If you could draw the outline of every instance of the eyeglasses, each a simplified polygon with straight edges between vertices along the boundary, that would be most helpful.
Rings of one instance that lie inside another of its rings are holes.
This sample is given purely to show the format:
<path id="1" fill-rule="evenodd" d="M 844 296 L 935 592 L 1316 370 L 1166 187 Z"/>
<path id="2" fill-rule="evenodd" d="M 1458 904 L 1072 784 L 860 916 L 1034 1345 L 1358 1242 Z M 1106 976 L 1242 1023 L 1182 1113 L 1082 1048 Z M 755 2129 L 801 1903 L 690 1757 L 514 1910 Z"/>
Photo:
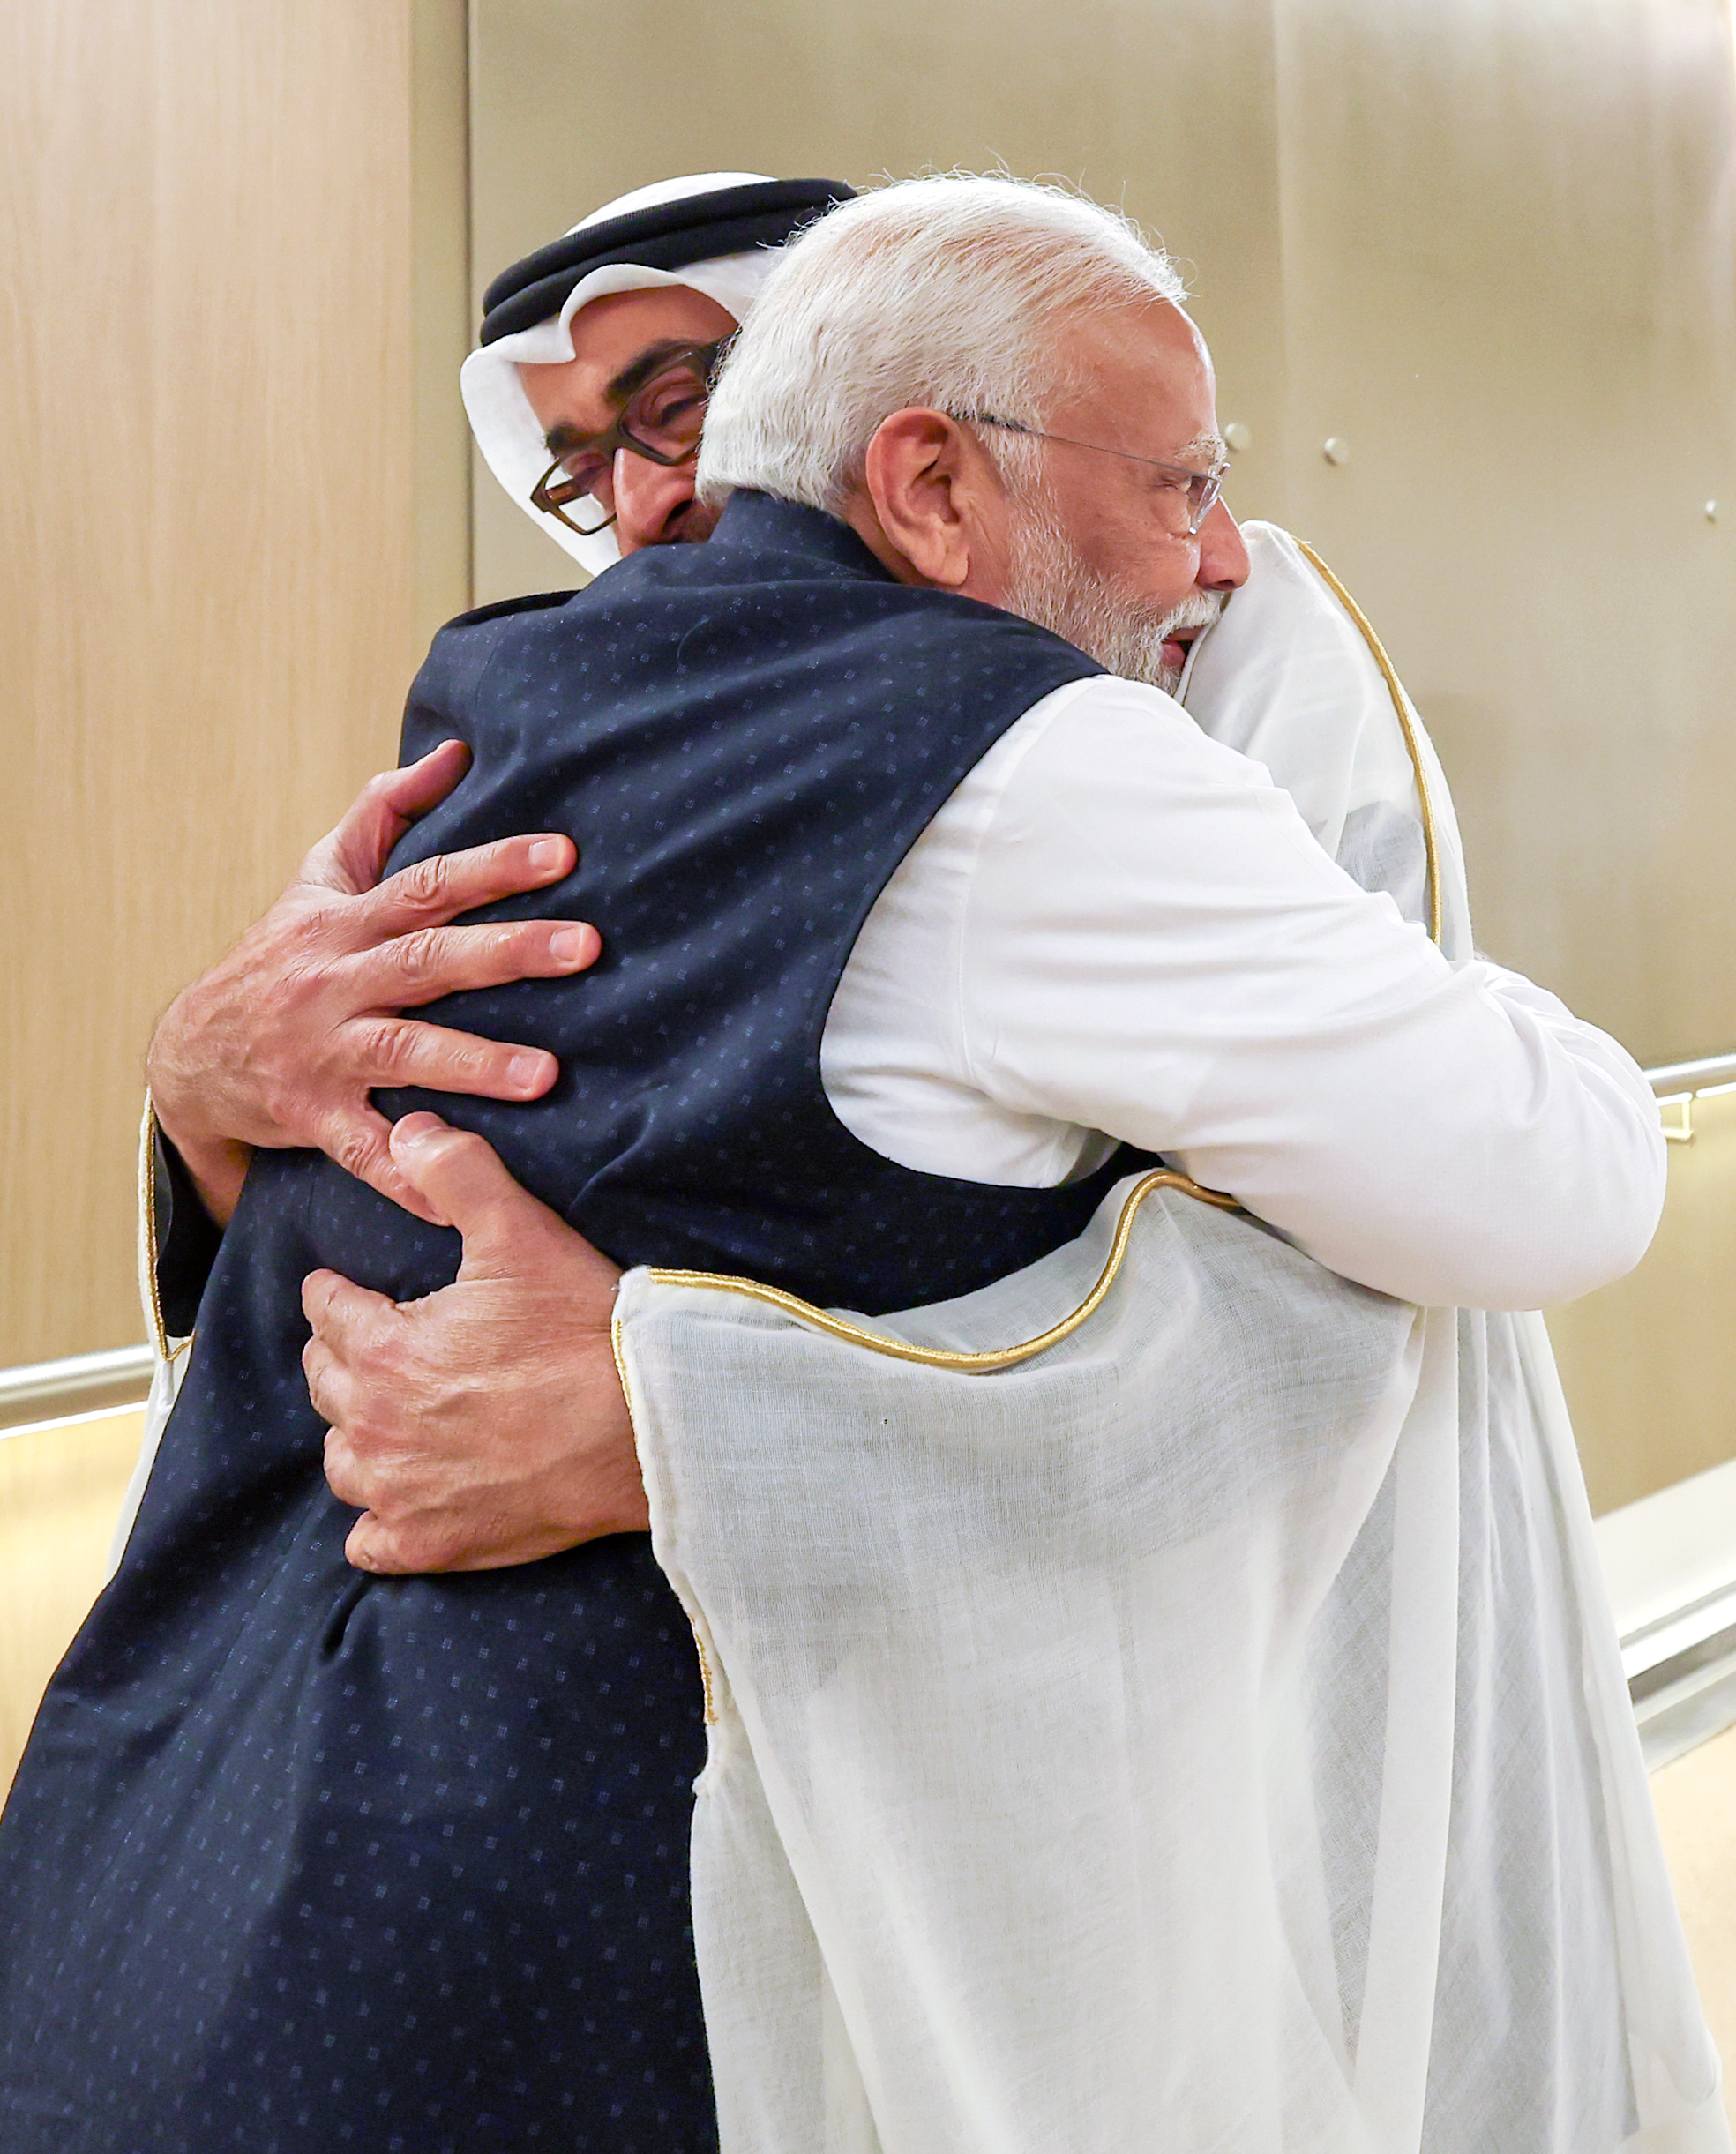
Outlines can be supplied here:
<path id="1" fill-rule="evenodd" d="M 1188 519 L 1185 535 L 1190 538 L 1197 536 L 1206 517 L 1218 500 L 1229 467 L 1228 461 L 1219 461 L 1204 473 L 1157 460 L 1051 434 L 1026 424 L 984 413 L 966 412 L 949 415 L 962 423 L 992 426 L 1035 438 L 1051 440 L 1143 464 L 1163 473 L 1174 482 L 1174 490 L 1186 494 Z"/>
<path id="2" fill-rule="evenodd" d="M 610 474 L 616 454 L 622 449 L 668 468 L 692 460 L 699 447 L 711 383 L 725 340 L 690 346 L 665 356 L 649 378 L 629 394 L 617 420 L 606 430 L 585 438 L 558 454 L 531 492 L 531 504 L 581 535 L 595 535 L 616 521 L 614 512 L 604 513 L 595 493 Z"/>

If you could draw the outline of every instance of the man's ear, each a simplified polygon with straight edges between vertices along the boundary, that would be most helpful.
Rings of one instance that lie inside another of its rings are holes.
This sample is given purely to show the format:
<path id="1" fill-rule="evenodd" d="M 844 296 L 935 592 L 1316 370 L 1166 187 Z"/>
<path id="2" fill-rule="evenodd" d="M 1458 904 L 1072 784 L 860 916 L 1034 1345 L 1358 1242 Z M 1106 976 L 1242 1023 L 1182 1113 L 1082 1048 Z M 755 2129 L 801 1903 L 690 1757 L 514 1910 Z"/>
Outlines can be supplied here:
<path id="1" fill-rule="evenodd" d="M 996 579 L 999 551 L 996 535 L 1005 520 L 1004 496 L 993 467 L 979 445 L 956 420 L 932 408 L 909 408 L 892 415 L 879 426 L 866 451 L 863 479 L 881 535 L 917 582 L 981 595 L 980 587 Z"/>

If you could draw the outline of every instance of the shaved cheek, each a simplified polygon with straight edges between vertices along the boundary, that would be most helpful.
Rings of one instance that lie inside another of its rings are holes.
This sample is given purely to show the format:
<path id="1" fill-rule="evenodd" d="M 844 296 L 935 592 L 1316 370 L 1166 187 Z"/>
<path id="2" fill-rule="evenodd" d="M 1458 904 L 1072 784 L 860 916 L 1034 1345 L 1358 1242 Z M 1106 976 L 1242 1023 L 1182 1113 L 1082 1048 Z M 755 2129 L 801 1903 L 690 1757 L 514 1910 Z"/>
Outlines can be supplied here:
<path id="1" fill-rule="evenodd" d="M 1198 544 L 1164 532 L 1157 526 L 1154 508 L 1142 504 L 1141 515 L 1118 518 L 1108 535 L 1113 542 L 1093 565 L 1111 586 L 1150 609 L 1154 615 L 1165 616 L 1191 599 L 1196 593 L 1200 558 Z"/>
<path id="2" fill-rule="evenodd" d="M 708 536 L 717 520 L 717 511 L 700 506 L 694 496 L 694 467 L 661 467 L 624 452 L 617 460 L 614 505 L 617 513 L 617 539 L 624 556 L 659 543 L 700 541 Z"/>

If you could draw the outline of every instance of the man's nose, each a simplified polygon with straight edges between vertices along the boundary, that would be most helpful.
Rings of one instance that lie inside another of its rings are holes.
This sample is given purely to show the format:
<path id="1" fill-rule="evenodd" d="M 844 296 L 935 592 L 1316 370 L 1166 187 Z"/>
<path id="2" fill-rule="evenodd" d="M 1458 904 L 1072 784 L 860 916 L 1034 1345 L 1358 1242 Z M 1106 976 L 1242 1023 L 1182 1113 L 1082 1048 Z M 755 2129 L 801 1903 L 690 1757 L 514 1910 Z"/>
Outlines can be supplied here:
<path id="1" fill-rule="evenodd" d="M 695 497 L 695 463 L 692 459 L 675 467 L 661 466 L 624 449 L 614 457 L 613 493 L 617 541 L 623 556 L 674 537 L 683 516 Z"/>
<path id="2" fill-rule="evenodd" d="M 1216 502 L 1202 523 L 1199 534 L 1200 558 L 1196 581 L 1203 589 L 1227 592 L 1238 588 L 1246 581 L 1250 570 L 1249 559 L 1239 528 L 1223 501 Z"/>

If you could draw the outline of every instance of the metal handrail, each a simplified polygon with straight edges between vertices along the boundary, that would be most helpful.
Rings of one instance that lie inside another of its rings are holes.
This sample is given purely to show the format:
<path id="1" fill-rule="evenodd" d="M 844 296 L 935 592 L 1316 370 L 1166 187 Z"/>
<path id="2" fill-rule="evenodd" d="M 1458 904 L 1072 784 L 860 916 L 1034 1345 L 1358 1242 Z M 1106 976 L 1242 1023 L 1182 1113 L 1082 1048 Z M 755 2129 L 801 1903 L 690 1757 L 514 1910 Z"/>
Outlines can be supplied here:
<path id="1" fill-rule="evenodd" d="M 1736 1084 L 1736 1052 L 1669 1064 L 1647 1070 L 1643 1073 L 1656 1095 L 1661 1098 L 1688 1096 Z"/>
<path id="2" fill-rule="evenodd" d="M 1661 1066 L 1643 1072 L 1664 1112 L 1662 1118 L 1663 1134 L 1671 1143 L 1692 1143 L 1695 1133 L 1693 1114 L 1695 1104 L 1703 1097 L 1736 1091 L 1736 1054 L 1725 1054 Z"/>
<path id="3" fill-rule="evenodd" d="M 17 1425 L 110 1407 L 118 1409 L 143 1401 L 149 1388 L 155 1357 L 149 1345 L 138 1345 L 0 1370 L 0 1434 Z"/>

